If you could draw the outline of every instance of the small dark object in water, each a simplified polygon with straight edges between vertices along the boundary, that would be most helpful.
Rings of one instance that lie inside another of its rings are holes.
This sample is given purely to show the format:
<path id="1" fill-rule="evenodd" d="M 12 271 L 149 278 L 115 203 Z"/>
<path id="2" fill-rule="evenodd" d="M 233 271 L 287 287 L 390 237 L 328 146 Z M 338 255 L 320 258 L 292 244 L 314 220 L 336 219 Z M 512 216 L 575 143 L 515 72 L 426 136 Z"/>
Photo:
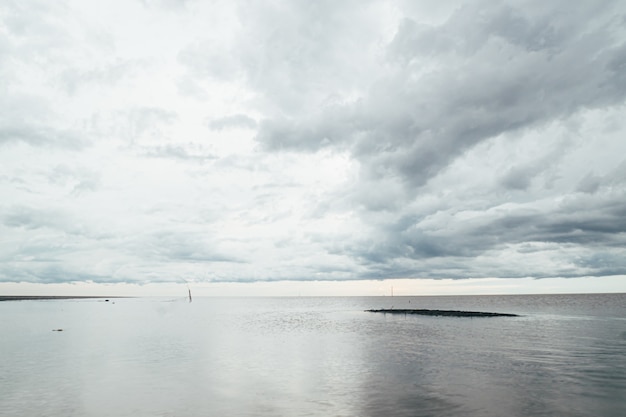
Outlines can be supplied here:
<path id="1" fill-rule="evenodd" d="M 109 302 L 109 299 L 105 299 L 105 302 Z"/>
<path id="2" fill-rule="evenodd" d="M 54 329 L 51 331 L 61 332 L 64 330 L 62 329 Z"/>
<path id="3" fill-rule="evenodd" d="M 365 311 L 370 312 L 396 314 L 409 314 L 433 316 L 465 317 L 520 317 L 516 314 L 484 312 L 466 311 L 444 310 L 414 309 L 374 309 Z"/>

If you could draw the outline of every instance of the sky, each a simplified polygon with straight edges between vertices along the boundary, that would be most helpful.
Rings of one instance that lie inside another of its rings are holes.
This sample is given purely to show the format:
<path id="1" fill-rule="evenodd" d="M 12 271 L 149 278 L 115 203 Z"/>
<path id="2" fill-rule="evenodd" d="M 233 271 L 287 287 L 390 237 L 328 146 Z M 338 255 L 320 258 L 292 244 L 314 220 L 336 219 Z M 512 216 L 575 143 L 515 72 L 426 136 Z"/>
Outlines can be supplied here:
<path id="1" fill-rule="evenodd" d="M 21 292 L 132 288 L 175 287 L 183 282 L 228 293 L 387 293 L 394 282 L 407 293 L 577 292 L 626 291 L 626 4 L 622 1 L 392 1 L 110 0 L 22 1 L 0 0 L 0 292 Z"/>

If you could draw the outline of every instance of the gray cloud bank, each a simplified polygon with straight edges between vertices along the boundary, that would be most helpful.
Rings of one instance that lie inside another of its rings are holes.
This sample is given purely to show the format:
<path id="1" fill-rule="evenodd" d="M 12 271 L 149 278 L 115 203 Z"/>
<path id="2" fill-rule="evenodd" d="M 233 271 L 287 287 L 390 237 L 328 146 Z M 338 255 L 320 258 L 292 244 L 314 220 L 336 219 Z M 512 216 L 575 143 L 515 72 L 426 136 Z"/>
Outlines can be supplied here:
<path id="1" fill-rule="evenodd" d="M 219 281 L 376 279 L 381 278 L 560 277 L 626 275 L 626 126 L 622 119 L 626 94 L 626 8 L 621 1 L 568 2 L 449 2 L 436 7 L 428 2 L 279 2 L 269 5 L 243 1 L 219 8 L 190 0 L 175 8 L 168 2 L 114 3 L 110 8 L 127 13 L 128 26 L 83 28 L 77 34 L 48 18 L 63 15 L 80 22 L 85 12 L 73 2 L 31 13 L 25 7 L 12 2 L 0 18 L 11 37 L 0 42 L 0 73 L 5 85 L 0 104 L 1 193 L 0 220 L 3 235 L 0 280 L 46 282 L 87 279 L 105 282 L 142 282 L 187 279 Z M 150 21 L 162 23 L 162 38 L 149 39 Z M 25 21 L 37 30 L 27 33 L 21 29 Z M 201 23 L 216 18 L 211 30 Z"/>
<path id="2" fill-rule="evenodd" d="M 505 133 L 526 129 L 564 118 L 582 110 L 622 104 L 626 90 L 626 46 L 623 37 L 616 37 L 614 31 L 623 32 L 623 21 L 602 6 L 586 3 L 573 9 L 561 8 L 535 11 L 509 5 L 475 2 L 457 9 L 445 23 L 434 27 L 420 25 L 411 18 L 403 19 L 386 50 L 388 68 L 358 99 L 344 104 L 324 106 L 316 102 L 314 110 L 264 120 L 257 139 L 269 150 L 286 149 L 312 151 L 325 147 L 347 147 L 371 176 L 393 175 L 413 187 L 424 185 L 453 160 L 478 143 Z M 606 22 L 602 25 L 585 23 L 590 15 Z"/>

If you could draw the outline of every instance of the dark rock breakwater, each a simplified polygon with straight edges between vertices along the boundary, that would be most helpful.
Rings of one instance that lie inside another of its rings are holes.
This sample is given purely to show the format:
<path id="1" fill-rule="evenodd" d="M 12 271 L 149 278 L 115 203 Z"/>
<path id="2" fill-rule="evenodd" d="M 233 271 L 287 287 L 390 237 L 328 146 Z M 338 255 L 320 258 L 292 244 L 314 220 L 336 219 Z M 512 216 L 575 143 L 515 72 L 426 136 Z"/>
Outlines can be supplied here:
<path id="1" fill-rule="evenodd" d="M 520 317 L 516 314 L 485 312 L 467 311 L 445 310 L 415 309 L 370 309 L 365 312 L 371 312 L 389 314 L 411 314 L 416 315 L 437 316 L 460 317 Z"/>

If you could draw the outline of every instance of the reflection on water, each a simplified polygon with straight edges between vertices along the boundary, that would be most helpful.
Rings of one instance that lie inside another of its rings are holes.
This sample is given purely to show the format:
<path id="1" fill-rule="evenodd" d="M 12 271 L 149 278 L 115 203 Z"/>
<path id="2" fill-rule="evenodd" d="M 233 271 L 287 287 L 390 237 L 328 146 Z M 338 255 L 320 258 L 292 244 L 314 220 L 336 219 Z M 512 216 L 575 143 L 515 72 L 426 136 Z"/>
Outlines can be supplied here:
<path id="1" fill-rule="evenodd" d="M 309 416 L 544 416 L 622 416 L 626 405 L 626 295 L 573 296 L 299 298 L 195 299 L 193 303 L 158 299 L 123 299 L 110 304 L 99 300 L 73 300 L 0 302 L 0 415 L 77 416 L 195 416 L 200 415 Z M 370 308 L 390 308 L 431 308 L 507 312 L 522 314 L 519 318 L 461 318 L 384 315 L 363 312 Z"/>

